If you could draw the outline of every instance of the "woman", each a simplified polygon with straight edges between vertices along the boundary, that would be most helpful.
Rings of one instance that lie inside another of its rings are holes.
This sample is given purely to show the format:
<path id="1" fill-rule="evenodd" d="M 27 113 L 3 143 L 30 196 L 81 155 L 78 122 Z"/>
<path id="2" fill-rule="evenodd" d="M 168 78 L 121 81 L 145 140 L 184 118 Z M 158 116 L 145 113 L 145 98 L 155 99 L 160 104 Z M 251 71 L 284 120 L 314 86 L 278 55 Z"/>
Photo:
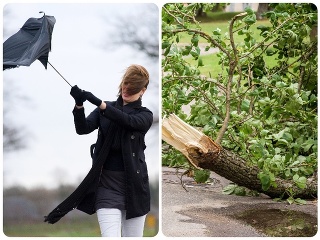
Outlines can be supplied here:
<path id="1" fill-rule="evenodd" d="M 96 143 L 90 148 L 94 166 L 101 151 L 108 152 L 104 161 L 97 185 L 89 196 L 83 199 L 77 207 L 80 210 L 87 212 L 88 206 L 94 204 L 94 208 L 97 214 L 99 224 L 102 236 L 111 237 L 142 237 L 146 215 L 150 209 L 150 195 L 148 175 L 144 152 L 146 147 L 144 140 L 145 135 L 152 125 L 153 115 L 150 110 L 142 106 L 142 97 L 146 90 L 149 83 L 149 75 L 147 71 L 143 66 L 137 65 L 132 65 L 127 68 L 119 87 L 118 98 L 115 102 L 102 101 L 91 93 L 80 89 L 76 86 L 73 86 L 70 93 L 75 100 L 76 104 L 73 111 L 75 127 L 78 134 L 89 134 L 98 128 L 98 137 Z M 85 118 L 83 103 L 87 100 L 98 107 Z M 107 145 L 108 150 L 104 144 L 106 139 L 111 140 L 111 144 Z"/>

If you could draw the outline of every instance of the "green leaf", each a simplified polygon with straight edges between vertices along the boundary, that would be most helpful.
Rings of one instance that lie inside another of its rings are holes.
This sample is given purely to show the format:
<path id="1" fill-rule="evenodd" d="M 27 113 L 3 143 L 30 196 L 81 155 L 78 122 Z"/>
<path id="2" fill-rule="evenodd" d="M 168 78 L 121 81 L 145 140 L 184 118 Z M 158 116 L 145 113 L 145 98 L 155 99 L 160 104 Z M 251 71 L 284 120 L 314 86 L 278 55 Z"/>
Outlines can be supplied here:
<path id="1" fill-rule="evenodd" d="M 295 201 L 295 203 L 302 205 L 303 205 L 307 203 L 306 200 L 300 199 L 301 198 L 296 198 Z"/>
<path id="2" fill-rule="evenodd" d="M 291 170 L 289 169 L 288 168 L 285 172 L 285 176 L 288 177 L 292 176 L 291 175 Z"/>
<path id="3" fill-rule="evenodd" d="M 262 25 L 260 25 L 256 28 L 262 31 L 260 32 L 264 32 L 269 30 L 270 28 L 270 27 Z"/>
<path id="4" fill-rule="evenodd" d="M 295 183 L 299 188 L 304 189 L 306 186 L 306 177 L 302 176 L 301 177 L 297 174 L 296 173 L 293 177 L 293 179 Z"/>
<path id="5" fill-rule="evenodd" d="M 231 184 L 223 188 L 223 194 L 225 194 L 229 195 L 233 194 L 237 186 L 238 185 Z"/>
<path id="6" fill-rule="evenodd" d="M 167 47 L 164 53 L 164 56 L 167 56 L 169 54 L 171 47 L 171 45 Z"/>
<path id="7" fill-rule="evenodd" d="M 213 35 L 221 35 L 221 29 L 217 28 L 217 29 L 213 31 Z"/>
<path id="8" fill-rule="evenodd" d="M 195 170 L 194 173 L 194 180 L 198 183 L 203 183 L 207 181 L 210 175 L 210 171 L 208 170 Z"/>
<path id="9" fill-rule="evenodd" d="M 253 131 L 250 125 L 246 124 L 241 127 L 241 131 L 246 135 L 248 135 L 252 134 Z"/>
<path id="10" fill-rule="evenodd" d="M 265 191 L 267 191 L 269 188 L 271 184 L 270 177 L 268 174 L 264 173 L 259 173 L 259 177 L 262 185 L 262 189 Z"/>
<path id="11" fill-rule="evenodd" d="M 262 137 L 266 137 L 270 131 L 265 129 L 261 130 L 260 134 L 261 136 Z"/>
<path id="12" fill-rule="evenodd" d="M 276 87 L 278 88 L 282 88 L 287 86 L 287 84 L 286 83 L 281 81 L 277 81 L 276 83 Z"/>
<path id="13" fill-rule="evenodd" d="M 198 60 L 198 67 L 204 66 L 202 59 L 202 58 L 199 57 Z"/>
<path id="14" fill-rule="evenodd" d="M 268 119 L 271 115 L 272 111 L 273 113 L 273 108 L 272 110 L 271 106 L 266 106 L 263 112 L 263 114 L 264 114 L 266 119 Z"/>
<path id="15" fill-rule="evenodd" d="M 247 12 L 249 15 L 253 15 L 254 13 L 255 12 L 251 9 L 253 8 L 247 7 L 244 9 L 246 13 Z"/>
<path id="16" fill-rule="evenodd" d="M 267 56 L 271 56 L 277 53 L 278 52 L 271 50 L 273 49 L 267 49 L 266 52 Z"/>
<path id="17" fill-rule="evenodd" d="M 193 35 L 192 39 L 191 40 L 191 41 L 196 48 L 198 45 L 199 40 L 198 35 Z"/>
<path id="18" fill-rule="evenodd" d="M 179 39 L 179 35 L 177 35 L 176 38 L 176 42 L 179 43 L 180 37 Z"/>
<path id="19" fill-rule="evenodd" d="M 193 50 L 189 53 L 196 59 L 198 59 L 199 55 L 199 53 Z"/>
<path id="20" fill-rule="evenodd" d="M 317 143 L 317 142 L 312 139 L 308 139 L 308 140 L 304 142 L 301 146 L 305 152 L 309 151 L 312 146 Z"/>
<path id="21" fill-rule="evenodd" d="M 241 196 L 245 196 L 246 195 L 246 191 L 244 187 L 238 187 L 240 186 L 236 187 L 234 193 L 236 194 L 234 195 Z"/>
<path id="22" fill-rule="evenodd" d="M 241 103 L 241 110 L 246 111 L 246 112 L 249 111 L 250 103 L 250 101 L 246 99 L 244 99 Z"/>
<path id="23" fill-rule="evenodd" d="M 287 201 L 290 205 L 294 203 L 295 201 L 293 197 L 290 197 L 286 199 Z"/>
<path id="24" fill-rule="evenodd" d="M 170 42 L 166 41 L 163 41 L 162 44 L 162 49 L 164 49 L 170 46 L 168 45 L 171 45 Z"/>
<path id="25" fill-rule="evenodd" d="M 289 142 L 293 141 L 293 139 L 292 135 L 288 132 L 284 132 L 282 136 L 282 138 Z"/>
<path id="26" fill-rule="evenodd" d="M 251 14 L 253 15 L 249 15 L 244 18 L 243 17 L 243 21 L 248 25 L 251 25 L 255 23 L 256 22 L 256 18 L 255 14 Z"/>

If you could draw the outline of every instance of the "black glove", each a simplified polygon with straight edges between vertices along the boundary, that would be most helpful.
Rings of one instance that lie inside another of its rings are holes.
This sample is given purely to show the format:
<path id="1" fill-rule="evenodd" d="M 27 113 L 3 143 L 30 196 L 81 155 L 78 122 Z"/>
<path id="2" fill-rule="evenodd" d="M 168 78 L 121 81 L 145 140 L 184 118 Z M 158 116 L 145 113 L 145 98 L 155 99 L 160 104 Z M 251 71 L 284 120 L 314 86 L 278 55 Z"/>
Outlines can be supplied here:
<path id="1" fill-rule="evenodd" d="M 70 94 L 75 100 L 77 106 L 82 106 L 83 104 L 86 100 L 86 95 L 85 91 L 82 90 L 76 85 L 71 88 Z"/>
<path id="2" fill-rule="evenodd" d="M 85 91 L 84 90 L 86 97 L 86 99 L 91 103 L 97 106 L 98 107 L 101 105 L 102 101 L 102 100 L 94 96 L 91 92 Z"/>
<path id="3" fill-rule="evenodd" d="M 44 216 L 44 222 L 49 222 L 47 223 L 53 224 L 59 221 L 62 217 L 68 213 L 68 212 L 61 213 L 61 212 L 54 211 L 52 212 L 47 216 Z"/>

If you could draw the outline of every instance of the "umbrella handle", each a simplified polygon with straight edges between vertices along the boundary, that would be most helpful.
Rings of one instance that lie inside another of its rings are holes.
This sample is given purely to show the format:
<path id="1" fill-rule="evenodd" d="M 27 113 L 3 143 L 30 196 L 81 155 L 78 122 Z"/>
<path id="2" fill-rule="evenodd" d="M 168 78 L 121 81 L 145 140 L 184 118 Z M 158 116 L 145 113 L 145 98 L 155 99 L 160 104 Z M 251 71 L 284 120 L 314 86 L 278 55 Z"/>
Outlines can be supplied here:
<path id="1" fill-rule="evenodd" d="M 66 81 L 68 85 L 69 84 L 71 88 L 73 86 L 60 74 L 52 64 L 48 61 L 49 65 L 62 77 L 65 81 L 65 83 Z"/>

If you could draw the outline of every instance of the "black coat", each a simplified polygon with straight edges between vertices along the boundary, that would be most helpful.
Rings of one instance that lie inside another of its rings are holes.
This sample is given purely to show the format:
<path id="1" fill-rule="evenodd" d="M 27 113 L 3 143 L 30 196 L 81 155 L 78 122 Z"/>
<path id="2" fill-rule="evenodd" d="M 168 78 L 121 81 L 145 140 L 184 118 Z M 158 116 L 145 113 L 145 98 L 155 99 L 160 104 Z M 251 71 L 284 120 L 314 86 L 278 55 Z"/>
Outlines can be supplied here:
<path id="1" fill-rule="evenodd" d="M 84 108 L 74 108 L 73 112 L 76 131 L 79 134 L 89 134 L 98 128 L 98 137 L 94 147 L 92 167 L 85 178 L 74 192 L 45 217 L 45 221 L 53 224 L 70 211 L 76 208 L 86 213 L 91 214 L 95 213 L 95 197 L 100 178 L 102 167 L 107 158 L 112 142 L 114 135 L 114 126 L 117 125 L 122 128 L 121 135 L 121 144 L 124 163 L 126 183 L 126 218 L 129 219 L 147 214 L 150 210 L 150 195 L 148 171 L 145 159 L 144 151 L 146 147 L 144 139 L 145 135 L 152 125 L 153 115 L 149 109 L 141 106 L 141 99 L 123 106 L 121 95 L 116 102 L 106 102 L 107 106 L 105 110 L 101 111 L 97 108 L 85 118 Z"/>
<path id="2" fill-rule="evenodd" d="M 98 138 L 96 142 L 93 156 L 93 163 L 94 165 L 104 142 L 105 138 L 112 137 L 107 135 L 108 128 L 112 127 L 112 122 L 118 125 L 123 129 L 121 132 L 121 144 L 125 170 L 126 184 L 126 212 L 127 219 L 144 215 L 150 210 L 150 194 L 148 174 L 144 151 L 146 147 L 144 139 L 147 132 L 150 128 L 153 120 L 152 112 L 146 108 L 141 106 L 141 100 L 122 106 L 122 99 L 120 96 L 118 101 L 113 103 L 107 102 L 107 107 L 105 111 L 101 111 L 98 107 L 85 119 L 84 108 L 79 109 L 75 108 L 73 112 L 76 131 L 79 134 L 87 134 L 98 129 Z M 86 212 L 91 210 L 94 205 L 94 195 L 91 194 L 92 197 L 84 199 L 77 208 Z"/>

